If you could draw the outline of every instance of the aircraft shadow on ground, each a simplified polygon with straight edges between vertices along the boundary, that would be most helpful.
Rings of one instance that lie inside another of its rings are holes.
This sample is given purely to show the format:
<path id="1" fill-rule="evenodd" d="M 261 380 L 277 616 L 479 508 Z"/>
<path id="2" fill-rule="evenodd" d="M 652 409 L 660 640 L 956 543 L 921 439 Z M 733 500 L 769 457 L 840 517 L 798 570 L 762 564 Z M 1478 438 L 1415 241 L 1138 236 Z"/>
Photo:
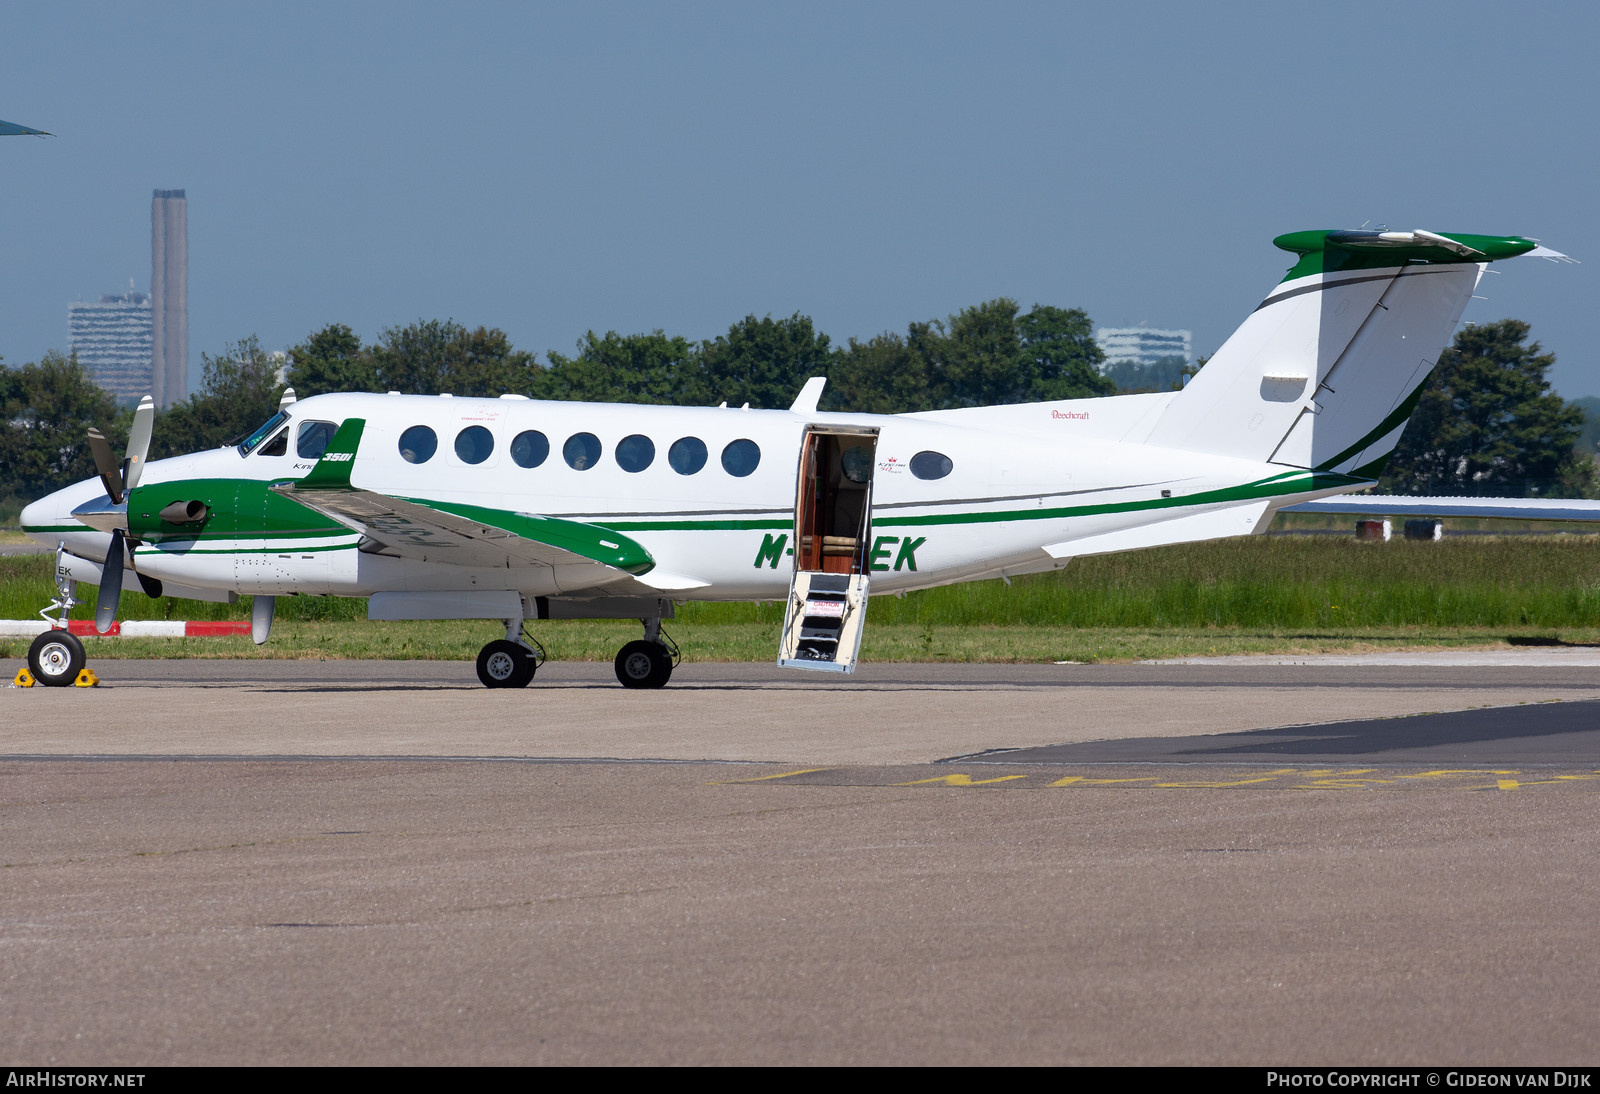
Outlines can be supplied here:
<path id="1" fill-rule="evenodd" d="M 1325 726 L 1298 726 L 1228 735 L 1215 739 L 1237 742 L 1224 745 L 1180 750 L 1182 755 L 1216 757 L 1245 753 L 1357 755 L 1552 736 L 1593 731 L 1600 725 L 1600 700 L 1561 703 L 1544 703 L 1332 724 Z"/>
<path id="2" fill-rule="evenodd" d="M 1600 700 L 1532 704 L 1319 725 L 1305 725 L 1185 738 L 1137 738 L 1054 746 L 1003 753 L 1007 762 L 1149 762 L 1306 757 L 1357 757 L 1408 752 L 1446 754 L 1467 752 L 1478 759 L 1495 753 L 1494 743 L 1520 741 L 1535 747 L 1518 749 L 1523 763 L 1533 754 L 1548 750 L 1552 761 L 1577 759 L 1568 748 L 1552 745 L 1551 738 L 1586 734 L 1593 742 L 1578 749 L 1600 759 Z"/>

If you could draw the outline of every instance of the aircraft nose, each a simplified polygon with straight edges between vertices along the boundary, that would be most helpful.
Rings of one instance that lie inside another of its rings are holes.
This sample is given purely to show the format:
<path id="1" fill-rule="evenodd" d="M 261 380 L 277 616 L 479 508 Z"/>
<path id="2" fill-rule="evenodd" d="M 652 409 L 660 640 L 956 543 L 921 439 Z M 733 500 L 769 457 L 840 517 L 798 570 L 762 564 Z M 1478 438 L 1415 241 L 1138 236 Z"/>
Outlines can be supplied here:
<path id="1" fill-rule="evenodd" d="M 59 491 L 27 504 L 21 511 L 20 522 L 25 533 L 38 542 L 53 546 L 63 526 L 80 527 L 79 523 L 70 515 L 61 496 L 63 492 Z"/>

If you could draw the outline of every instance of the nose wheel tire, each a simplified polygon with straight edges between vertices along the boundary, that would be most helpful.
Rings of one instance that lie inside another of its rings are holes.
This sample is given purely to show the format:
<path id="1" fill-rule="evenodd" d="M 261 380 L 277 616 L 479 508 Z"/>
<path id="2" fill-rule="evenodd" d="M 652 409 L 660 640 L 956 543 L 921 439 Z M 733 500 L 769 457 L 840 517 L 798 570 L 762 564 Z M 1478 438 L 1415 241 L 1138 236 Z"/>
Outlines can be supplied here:
<path id="1" fill-rule="evenodd" d="M 643 640 L 627 643 L 619 652 L 614 662 L 617 679 L 626 688 L 634 689 L 661 688 L 669 681 L 673 668 L 672 655 L 661 643 Z"/>
<path id="2" fill-rule="evenodd" d="M 39 635 L 33 642 L 29 650 L 28 661 L 30 671 L 37 681 L 48 686 L 62 687 L 71 686 L 86 663 L 85 651 L 79 639 L 65 630 L 50 630 Z"/>
<path id="3" fill-rule="evenodd" d="M 483 685 L 489 688 L 525 688 L 533 679 L 537 666 L 537 662 L 532 652 L 520 644 L 505 640 L 496 640 L 488 644 L 481 650 L 476 663 L 477 674 Z"/>

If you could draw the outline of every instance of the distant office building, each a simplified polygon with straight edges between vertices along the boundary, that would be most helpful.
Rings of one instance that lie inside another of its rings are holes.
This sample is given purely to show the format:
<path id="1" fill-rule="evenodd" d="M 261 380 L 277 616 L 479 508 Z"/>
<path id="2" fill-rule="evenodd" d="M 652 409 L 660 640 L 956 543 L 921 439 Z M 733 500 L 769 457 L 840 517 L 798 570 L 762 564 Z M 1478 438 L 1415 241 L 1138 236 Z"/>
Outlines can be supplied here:
<path id="1" fill-rule="evenodd" d="M 152 391 L 152 305 L 150 296 L 129 290 L 126 294 L 102 295 L 98 302 L 69 304 L 69 346 L 96 384 L 113 395 L 120 402 L 134 402 Z"/>
<path id="2" fill-rule="evenodd" d="M 167 407 L 187 397 L 187 247 L 185 190 L 154 190 L 152 205 L 152 393 L 158 406 Z"/>
<path id="3" fill-rule="evenodd" d="M 1095 340 L 1105 354 L 1107 365 L 1129 362 L 1148 367 L 1165 359 L 1180 357 L 1186 363 L 1191 361 L 1192 332 L 1188 330 L 1168 330 L 1137 327 L 1133 328 L 1098 328 L 1095 333 Z"/>

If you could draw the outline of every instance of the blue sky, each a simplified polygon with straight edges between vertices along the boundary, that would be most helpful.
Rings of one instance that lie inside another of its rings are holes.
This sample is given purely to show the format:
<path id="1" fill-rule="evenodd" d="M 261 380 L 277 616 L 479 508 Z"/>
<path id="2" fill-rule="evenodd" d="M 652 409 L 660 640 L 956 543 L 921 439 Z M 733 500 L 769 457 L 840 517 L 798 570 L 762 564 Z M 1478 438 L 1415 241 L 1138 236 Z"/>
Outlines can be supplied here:
<path id="1" fill-rule="evenodd" d="M 1574 267 L 1520 259 L 1485 280 L 1468 319 L 1523 318 L 1558 359 L 1556 386 L 1565 396 L 1600 395 L 1595 329 L 1600 220 L 1595 210 L 1600 4 L 1102 4 L 300 4 L 8 3 L 0 43 L 0 117 L 58 134 L 0 140 L 0 189 L 10 216 L 0 253 L 0 355 L 14 365 L 66 345 L 66 304 L 149 281 L 150 190 L 183 187 L 189 196 L 191 374 L 197 382 L 201 355 L 250 334 L 280 349 L 335 321 L 372 340 L 381 328 L 430 317 L 501 327 L 522 349 L 569 352 L 586 329 L 715 336 L 744 315 L 807 313 L 837 341 L 893 330 L 998 296 L 1086 309 L 1099 324 L 1191 327 L 1197 352 L 1213 352 L 1290 264 L 1270 238 L 1295 229 L 1362 225 L 1531 235 L 1586 262 Z"/>

